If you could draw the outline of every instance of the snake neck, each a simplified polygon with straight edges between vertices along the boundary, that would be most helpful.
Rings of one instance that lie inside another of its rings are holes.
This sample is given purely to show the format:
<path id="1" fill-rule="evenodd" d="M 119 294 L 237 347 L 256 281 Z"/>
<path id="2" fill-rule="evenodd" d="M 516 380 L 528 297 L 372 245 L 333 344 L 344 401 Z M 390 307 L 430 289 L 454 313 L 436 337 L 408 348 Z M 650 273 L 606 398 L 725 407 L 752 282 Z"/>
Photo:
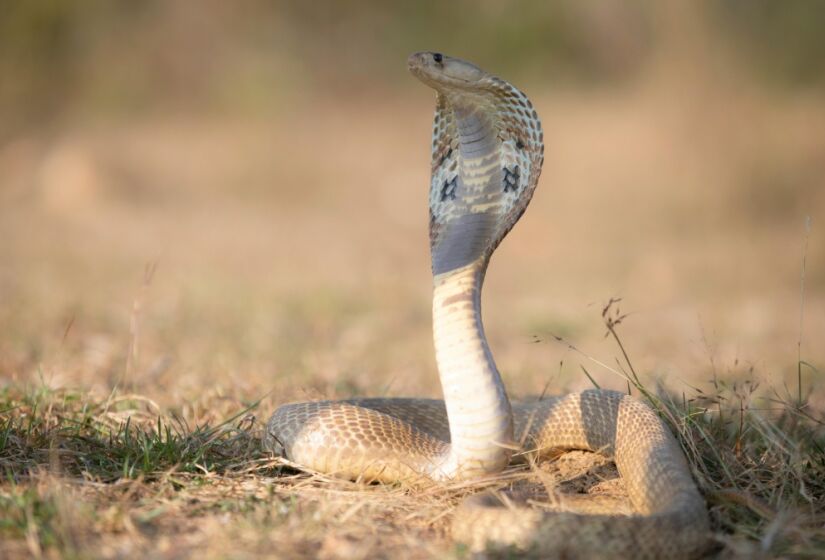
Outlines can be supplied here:
<path id="1" fill-rule="evenodd" d="M 513 133 L 516 119 L 529 119 L 527 98 L 511 86 L 466 63 L 456 61 L 440 66 L 434 55 L 425 53 L 411 57 L 412 72 L 438 91 L 433 136 L 433 165 L 430 189 L 430 237 L 434 284 L 433 313 L 435 350 L 449 424 L 450 443 L 434 470 L 433 478 L 467 479 L 499 472 L 507 465 L 513 450 L 513 420 L 510 403 L 484 334 L 481 315 L 481 290 L 488 262 L 493 252 L 528 204 L 538 176 L 539 136 L 532 142 Z M 533 117 L 535 127 L 539 127 L 537 117 Z"/>
<path id="2" fill-rule="evenodd" d="M 481 315 L 481 290 L 487 265 L 487 259 L 481 259 L 466 266 L 434 276 L 433 321 L 436 359 L 448 417 L 451 442 L 447 454 L 435 467 L 434 478 L 461 479 L 472 478 L 501 471 L 508 463 L 512 453 L 513 423 L 511 408 L 501 377 L 496 367 L 484 333 Z"/>

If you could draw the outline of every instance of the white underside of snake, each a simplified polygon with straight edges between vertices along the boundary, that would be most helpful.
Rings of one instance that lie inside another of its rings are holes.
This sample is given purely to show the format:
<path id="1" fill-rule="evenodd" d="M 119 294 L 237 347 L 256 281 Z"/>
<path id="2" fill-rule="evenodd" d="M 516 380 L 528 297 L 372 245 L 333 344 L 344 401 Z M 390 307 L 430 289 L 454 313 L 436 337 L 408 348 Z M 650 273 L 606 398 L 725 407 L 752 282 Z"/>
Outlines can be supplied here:
<path id="1" fill-rule="evenodd" d="M 536 187 L 543 161 L 543 136 L 538 116 L 526 96 L 512 85 L 467 62 L 437 53 L 424 52 L 411 55 L 407 64 L 415 77 L 438 92 L 432 147 L 432 176 L 430 188 L 430 234 L 433 275 L 433 326 L 436 357 L 444 400 L 383 398 L 286 404 L 276 411 L 265 429 L 264 444 L 268 449 L 312 470 L 358 479 L 388 482 L 427 479 L 434 481 L 468 480 L 501 472 L 518 448 L 537 450 L 541 456 L 560 449 L 590 450 L 614 459 L 636 513 L 629 515 L 605 513 L 596 515 L 494 507 L 479 499 L 469 499 L 453 522 L 453 538 L 469 545 L 473 551 L 506 546 L 547 557 L 580 558 L 691 558 L 701 554 L 708 542 L 708 520 L 705 504 L 694 483 L 680 447 L 660 418 L 646 405 L 622 393 L 596 389 L 512 407 L 484 335 L 481 317 L 481 287 L 491 254 L 526 209 Z"/>

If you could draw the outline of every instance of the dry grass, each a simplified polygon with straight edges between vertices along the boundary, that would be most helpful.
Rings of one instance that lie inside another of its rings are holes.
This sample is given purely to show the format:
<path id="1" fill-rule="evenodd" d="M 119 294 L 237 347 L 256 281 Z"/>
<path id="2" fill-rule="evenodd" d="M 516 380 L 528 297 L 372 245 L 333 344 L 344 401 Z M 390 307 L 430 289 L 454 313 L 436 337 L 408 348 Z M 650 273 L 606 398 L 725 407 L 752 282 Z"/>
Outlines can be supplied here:
<path id="1" fill-rule="evenodd" d="M 4 377 L 0 399 L 0 555 L 82 558 L 145 557 L 462 557 L 447 535 L 452 508 L 472 489 L 366 486 L 296 471 L 260 453 L 259 425 L 283 401 L 319 397 L 439 395 L 430 340 L 426 200 L 430 95 L 404 98 L 309 99 L 286 112 L 254 120 L 231 115 L 116 122 L 69 122 L 50 134 L 21 136 L 0 150 L 0 373 Z M 822 244 L 825 112 L 816 98 L 775 99 L 722 82 L 708 86 L 654 82 L 624 91 L 531 93 L 545 123 L 548 148 L 543 182 L 527 215 L 496 255 L 485 290 L 485 318 L 491 343 L 512 395 L 577 390 L 595 384 L 626 389 L 647 396 L 679 435 L 710 508 L 722 557 L 817 557 L 825 547 L 823 334 L 825 330 L 825 248 Z M 484 485 L 500 488 L 533 476 L 578 493 L 583 475 L 565 459 L 536 474 L 518 466 Z M 632 314 L 606 339 L 600 304 L 618 294 Z M 812 217 L 801 329 L 799 284 L 805 215 Z M 592 479 L 586 491 L 615 493 L 617 483 Z"/>
<path id="2" fill-rule="evenodd" d="M 621 499 L 623 491 L 614 468 L 599 466 L 590 453 L 570 453 L 545 465 L 515 466 L 486 481 L 425 488 L 367 485 L 296 470 L 295 466 L 260 452 L 260 430 L 249 405 L 217 425 L 188 426 L 179 414 L 158 414 L 157 406 L 144 396 L 114 393 L 102 402 L 67 390 L 53 391 L 42 385 L 25 392 L 7 388 L 0 400 L 0 464 L 7 479 L 0 490 L 4 554 L 13 557 L 113 557 L 142 555 L 161 559 L 200 555 L 211 557 L 252 557 L 274 554 L 280 557 L 373 558 L 466 556 L 463 550 L 450 542 L 448 528 L 451 511 L 470 491 L 511 489 L 532 481 L 554 493 L 596 493 Z M 697 391 L 691 400 L 653 391 L 639 382 L 626 354 L 620 372 L 657 409 L 679 435 L 698 482 L 709 503 L 720 557 L 820 557 L 825 545 L 825 422 L 805 402 L 794 401 L 791 395 L 757 398 L 752 380 L 727 385 L 720 381 L 712 394 Z M 606 324 L 621 348 L 615 317 L 608 308 Z M 237 409 L 239 405 L 204 402 L 199 405 L 214 410 Z"/>

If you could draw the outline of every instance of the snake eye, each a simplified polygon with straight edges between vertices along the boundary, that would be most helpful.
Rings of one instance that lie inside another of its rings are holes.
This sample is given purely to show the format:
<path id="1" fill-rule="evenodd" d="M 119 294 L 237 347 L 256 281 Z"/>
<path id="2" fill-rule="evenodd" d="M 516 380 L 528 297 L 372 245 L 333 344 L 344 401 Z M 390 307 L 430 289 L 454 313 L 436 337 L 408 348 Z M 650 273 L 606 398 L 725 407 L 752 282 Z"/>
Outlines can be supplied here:
<path id="1" fill-rule="evenodd" d="M 441 64 L 443 61 L 443 55 L 440 53 L 433 53 L 433 58 L 436 63 Z"/>

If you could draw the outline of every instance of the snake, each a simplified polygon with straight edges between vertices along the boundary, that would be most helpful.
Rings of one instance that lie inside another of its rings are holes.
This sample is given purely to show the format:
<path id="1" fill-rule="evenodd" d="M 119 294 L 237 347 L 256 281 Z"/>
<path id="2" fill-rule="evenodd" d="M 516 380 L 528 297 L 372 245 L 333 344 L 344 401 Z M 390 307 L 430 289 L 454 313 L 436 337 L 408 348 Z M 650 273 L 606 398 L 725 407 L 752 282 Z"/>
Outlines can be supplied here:
<path id="1" fill-rule="evenodd" d="M 416 398 L 362 398 L 291 403 L 278 407 L 264 429 L 263 447 L 305 469 L 360 481 L 381 483 L 473 481 L 501 473 L 521 450 L 532 450 L 536 456 L 552 456 L 566 450 L 592 451 L 613 460 L 626 487 L 633 513 L 554 511 L 519 506 L 505 507 L 488 494 L 475 494 L 458 505 L 452 525 L 452 538 L 477 553 L 498 550 L 561 558 L 695 558 L 707 550 L 710 529 L 707 510 L 680 444 L 653 408 L 625 393 L 596 389 L 524 403 L 511 402 L 485 336 L 481 313 L 481 288 L 493 252 L 523 214 L 534 193 L 544 160 L 544 137 L 539 116 L 527 96 L 511 84 L 466 61 L 436 52 L 417 52 L 408 57 L 408 71 L 436 92 L 429 197 L 429 231 L 433 286 L 432 309 L 434 347 L 443 400 Z"/>

